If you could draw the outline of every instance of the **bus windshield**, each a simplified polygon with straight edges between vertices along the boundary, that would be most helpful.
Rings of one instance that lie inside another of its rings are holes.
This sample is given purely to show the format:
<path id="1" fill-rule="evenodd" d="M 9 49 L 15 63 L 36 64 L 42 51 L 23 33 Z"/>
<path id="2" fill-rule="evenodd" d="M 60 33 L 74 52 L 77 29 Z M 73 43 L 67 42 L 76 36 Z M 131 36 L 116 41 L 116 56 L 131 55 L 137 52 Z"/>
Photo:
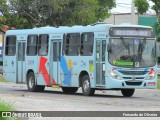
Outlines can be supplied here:
<path id="1" fill-rule="evenodd" d="M 110 39 L 109 44 L 109 49 L 111 50 L 108 50 L 109 54 L 109 62 L 113 65 L 117 66 L 130 67 L 150 67 L 155 65 L 156 63 L 155 40 L 153 39 L 145 39 L 125 38 L 121 38 L 117 39 Z"/>

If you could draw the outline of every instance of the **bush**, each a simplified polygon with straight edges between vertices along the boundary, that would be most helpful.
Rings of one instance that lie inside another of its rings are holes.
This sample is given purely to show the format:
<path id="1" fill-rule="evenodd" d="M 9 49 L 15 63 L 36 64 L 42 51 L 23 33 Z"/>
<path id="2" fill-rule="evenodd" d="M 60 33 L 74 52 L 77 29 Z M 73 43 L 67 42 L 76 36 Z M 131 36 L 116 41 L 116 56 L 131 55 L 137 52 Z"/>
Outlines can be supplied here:
<path id="1" fill-rule="evenodd" d="M 160 56 L 158 56 L 157 59 L 157 63 L 160 64 Z"/>
<path id="2" fill-rule="evenodd" d="M 160 36 L 159 34 L 156 38 L 156 41 L 159 42 L 160 42 Z"/>

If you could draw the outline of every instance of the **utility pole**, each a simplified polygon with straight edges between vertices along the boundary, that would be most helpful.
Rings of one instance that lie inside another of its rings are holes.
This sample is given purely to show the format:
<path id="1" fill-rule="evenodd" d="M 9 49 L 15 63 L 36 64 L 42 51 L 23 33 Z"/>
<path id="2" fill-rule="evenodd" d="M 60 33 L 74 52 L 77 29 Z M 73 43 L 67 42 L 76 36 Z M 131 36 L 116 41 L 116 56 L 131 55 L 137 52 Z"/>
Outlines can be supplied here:
<path id="1" fill-rule="evenodd" d="M 135 19 L 135 5 L 134 0 L 132 0 L 131 9 L 131 24 L 136 24 Z"/>

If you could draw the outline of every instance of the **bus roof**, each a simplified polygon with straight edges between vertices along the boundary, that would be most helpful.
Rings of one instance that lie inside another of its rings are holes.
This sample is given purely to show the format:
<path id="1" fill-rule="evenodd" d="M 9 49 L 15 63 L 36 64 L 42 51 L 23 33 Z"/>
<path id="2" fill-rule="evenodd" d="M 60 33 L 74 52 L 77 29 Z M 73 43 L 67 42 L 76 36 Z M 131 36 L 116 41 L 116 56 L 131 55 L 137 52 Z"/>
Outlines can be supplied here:
<path id="1" fill-rule="evenodd" d="M 113 27 L 135 27 L 148 28 L 152 29 L 153 28 L 149 26 L 137 25 L 125 24 L 121 24 L 117 25 L 113 25 Z"/>
<path id="2" fill-rule="evenodd" d="M 49 26 L 37 28 L 30 29 L 26 29 L 12 30 L 8 30 L 6 33 L 6 35 L 20 35 L 24 34 L 22 35 L 29 34 L 54 34 L 58 33 L 56 34 L 63 33 L 69 33 L 84 32 L 104 32 L 108 31 L 111 27 L 137 27 L 150 28 L 152 27 L 138 25 L 134 25 L 122 24 L 118 25 L 108 24 L 93 24 L 95 25 L 80 26 L 76 25 L 71 27 L 66 26 L 54 27 Z"/>

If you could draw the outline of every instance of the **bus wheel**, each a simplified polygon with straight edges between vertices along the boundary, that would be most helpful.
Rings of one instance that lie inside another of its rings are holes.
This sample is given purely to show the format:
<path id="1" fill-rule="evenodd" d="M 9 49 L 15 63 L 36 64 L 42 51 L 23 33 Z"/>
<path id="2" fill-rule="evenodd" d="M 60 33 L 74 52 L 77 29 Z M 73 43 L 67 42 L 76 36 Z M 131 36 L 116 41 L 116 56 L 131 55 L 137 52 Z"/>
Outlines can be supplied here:
<path id="1" fill-rule="evenodd" d="M 62 87 L 62 91 L 65 93 L 76 93 L 78 91 L 78 87 Z"/>
<path id="2" fill-rule="evenodd" d="M 130 97 L 134 94 L 135 90 L 136 89 L 121 89 L 121 92 L 124 97 Z"/>
<path id="3" fill-rule="evenodd" d="M 35 76 L 33 72 L 30 72 L 27 77 L 27 86 L 29 91 L 32 92 L 40 92 L 44 91 L 45 86 L 37 86 L 35 83 Z"/>
<path id="4" fill-rule="evenodd" d="M 87 96 L 91 96 L 94 95 L 95 89 L 91 88 L 90 85 L 89 77 L 90 76 L 86 75 L 84 77 L 83 75 L 82 82 L 82 89 L 83 95 Z"/>

